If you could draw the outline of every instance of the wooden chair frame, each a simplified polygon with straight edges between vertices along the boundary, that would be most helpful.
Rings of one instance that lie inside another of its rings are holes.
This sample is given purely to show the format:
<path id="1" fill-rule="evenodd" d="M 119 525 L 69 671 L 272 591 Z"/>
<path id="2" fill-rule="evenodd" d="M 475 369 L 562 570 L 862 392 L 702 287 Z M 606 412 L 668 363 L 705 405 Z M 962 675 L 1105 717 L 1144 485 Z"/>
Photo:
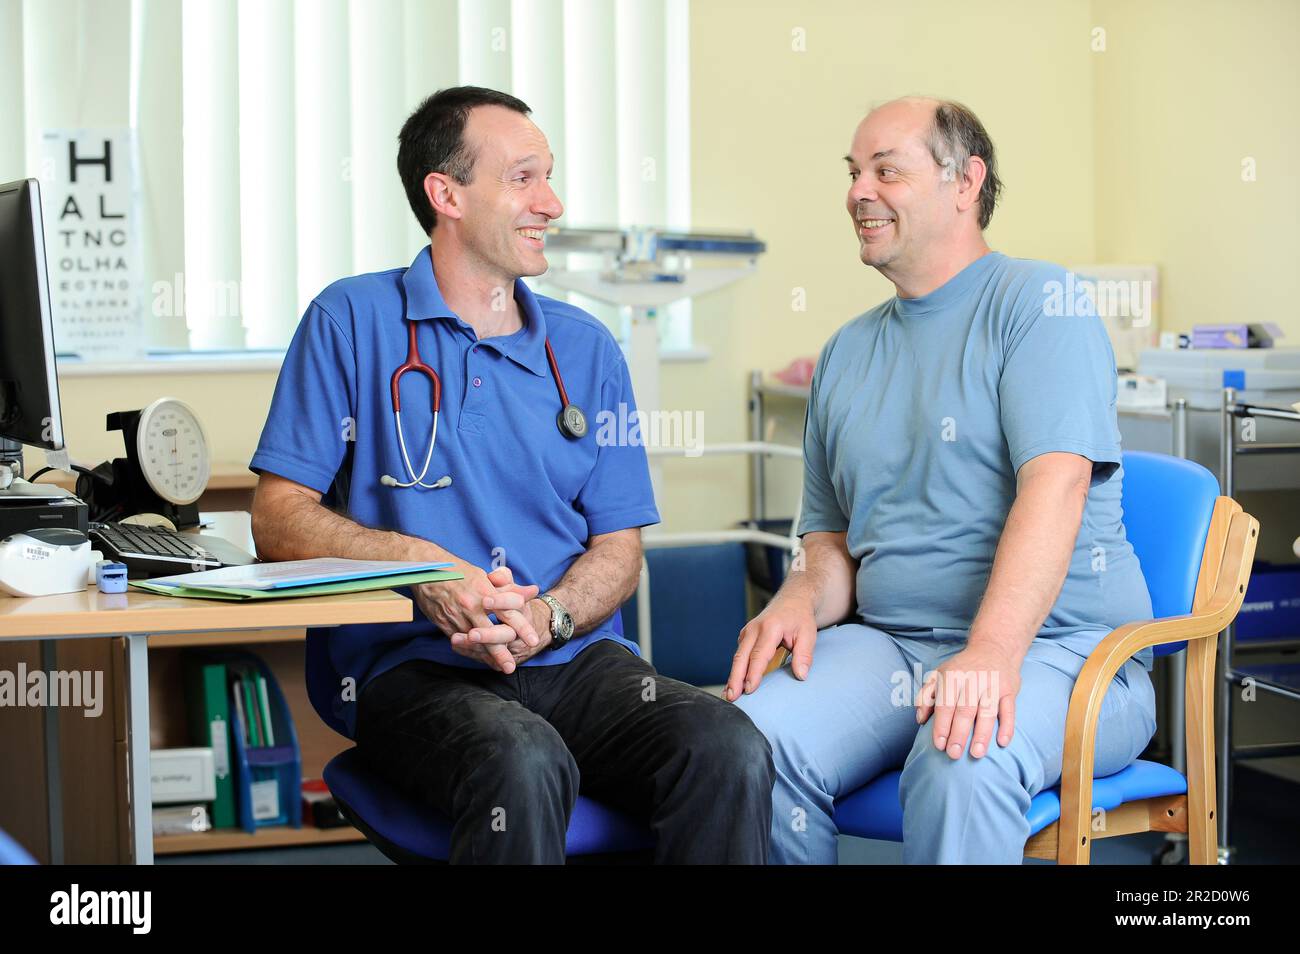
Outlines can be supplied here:
<path id="1" fill-rule="evenodd" d="M 1089 656 L 1076 681 L 1068 710 L 1060 792 L 1061 818 L 1028 840 L 1025 852 L 1027 857 L 1054 858 L 1061 864 L 1089 864 L 1092 840 L 1145 831 L 1185 832 L 1188 836 L 1190 864 L 1217 864 L 1215 732 L 1215 664 L 1218 634 L 1233 621 L 1243 602 L 1258 539 L 1259 522 L 1231 498 L 1219 496 L 1214 505 L 1190 614 L 1127 624 L 1108 634 Z M 1091 803 L 1097 722 L 1105 694 L 1117 672 L 1133 654 L 1147 647 L 1188 640 L 1185 688 L 1186 711 L 1185 726 L 1187 794 L 1135 800 L 1106 813 L 1103 830 L 1092 832 Z"/>

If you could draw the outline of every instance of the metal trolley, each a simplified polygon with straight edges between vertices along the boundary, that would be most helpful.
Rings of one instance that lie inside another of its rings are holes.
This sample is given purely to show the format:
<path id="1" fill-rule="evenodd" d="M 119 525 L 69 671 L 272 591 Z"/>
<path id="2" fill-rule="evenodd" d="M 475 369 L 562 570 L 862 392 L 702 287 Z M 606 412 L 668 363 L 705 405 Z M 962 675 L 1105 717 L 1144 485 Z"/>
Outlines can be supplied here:
<path id="1" fill-rule="evenodd" d="M 1219 725 L 1218 754 L 1219 861 L 1224 864 L 1231 862 L 1231 822 L 1234 778 L 1233 767 L 1237 759 L 1289 756 L 1300 754 L 1300 744 L 1295 741 L 1235 746 L 1232 735 L 1233 722 L 1232 699 L 1236 687 L 1245 685 L 1295 701 L 1300 701 L 1300 664 L 1273 666 L 1242 666 L 1236 658 L 1235 623 L 1221 633 L 1219 645 L 1220 671 L 1217 702 Z M 1300 423 L 1300 412 L 1290 409 L 1255 405 L 1237 401 L 1235 388 L 1224 388 L 1222 395 L 1220 460 L 1219 473 L 1222 495 L 1234 496 L 1238 457 L 1295 454 L 1300 453 L 1300 441 L 1278 442 L 1258 442 L 1240 438 L 1237 423 L 1253 417 Z M 1287 644 L 1292 648 L 1300 648 L 1300 633 Z"/>

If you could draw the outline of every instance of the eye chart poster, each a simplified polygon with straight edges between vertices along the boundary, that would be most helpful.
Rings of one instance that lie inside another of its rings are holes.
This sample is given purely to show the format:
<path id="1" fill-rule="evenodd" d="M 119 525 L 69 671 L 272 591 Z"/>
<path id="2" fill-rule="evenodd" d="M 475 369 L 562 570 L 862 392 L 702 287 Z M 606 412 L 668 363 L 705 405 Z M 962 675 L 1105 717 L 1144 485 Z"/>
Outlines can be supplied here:
<path id="1" fill-rule="evenodd" d="M 42 134 L 41 179 L 46 245 L 56 348 L 59 354 L 75 353 L 87 361 L 125 361 L 143 356 L 143 300 L 139 218 L 141 206 L 136 181 L 136 145 L 133 131 L 128 128 L 47 130 Z"/>

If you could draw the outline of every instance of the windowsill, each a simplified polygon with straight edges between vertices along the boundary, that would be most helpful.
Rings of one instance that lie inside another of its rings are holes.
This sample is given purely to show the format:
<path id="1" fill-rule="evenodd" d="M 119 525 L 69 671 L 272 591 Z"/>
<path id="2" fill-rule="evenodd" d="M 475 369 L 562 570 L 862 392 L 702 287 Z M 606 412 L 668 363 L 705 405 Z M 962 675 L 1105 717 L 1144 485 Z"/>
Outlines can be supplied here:
<path id="1" fill-rule="evenodd" d="M 282 350 L 223 352 L 208 354 L 187 353 L 173 354 L 152 354 L 134 361 L 85 361 L 75 358 L 58 358 L 57 373 L 62 377 L 107 377 L 116 376 L 220 373 L 218 374 L 278 372 L 285 356 Z"/>
<path id="2" fill-rule="evenodd" d="M 712 358 L 712 353 L 709 349 L 702 347 L 694 347 L 683 349 L 660 349 L 660 364 L 691 363 L 698 363 L 707 361 Z"/>
<path id="3" fill-rule="evenodd" d="M 261 351 L 225 352 L 209 354 L 155 354 L 136 361 L 112 362 L 91 362 L 73 358 L 59 357 L 56 372 L 62 377 L 103 377 L 154 374 L 218 374 L 278 372 L 283 360 L 284 351 Z M 660 361 L 664 364 L 699 363 L 709 360 L 713 354 L 708 348 L 697 348 L 661 350 Z"/>

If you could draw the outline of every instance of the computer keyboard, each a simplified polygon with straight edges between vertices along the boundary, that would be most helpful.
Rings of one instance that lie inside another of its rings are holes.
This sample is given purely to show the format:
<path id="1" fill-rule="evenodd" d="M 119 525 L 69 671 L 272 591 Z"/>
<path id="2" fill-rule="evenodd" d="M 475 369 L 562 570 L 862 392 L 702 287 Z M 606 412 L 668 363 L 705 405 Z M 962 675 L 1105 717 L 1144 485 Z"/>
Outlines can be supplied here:
<path id="1" fill-rule="evenodd" d="M 148 527 L 119 523 L 91 523 L 89 529 L 93 548 L 102 552 L 105 559 L 126 564 L 131 577 L 166 575 L 203 571 L 233 565 L 245 565 L 256 562 L 255 558 L 222 538 L 203 534 L 177 532 L 158 527 Z"/>

